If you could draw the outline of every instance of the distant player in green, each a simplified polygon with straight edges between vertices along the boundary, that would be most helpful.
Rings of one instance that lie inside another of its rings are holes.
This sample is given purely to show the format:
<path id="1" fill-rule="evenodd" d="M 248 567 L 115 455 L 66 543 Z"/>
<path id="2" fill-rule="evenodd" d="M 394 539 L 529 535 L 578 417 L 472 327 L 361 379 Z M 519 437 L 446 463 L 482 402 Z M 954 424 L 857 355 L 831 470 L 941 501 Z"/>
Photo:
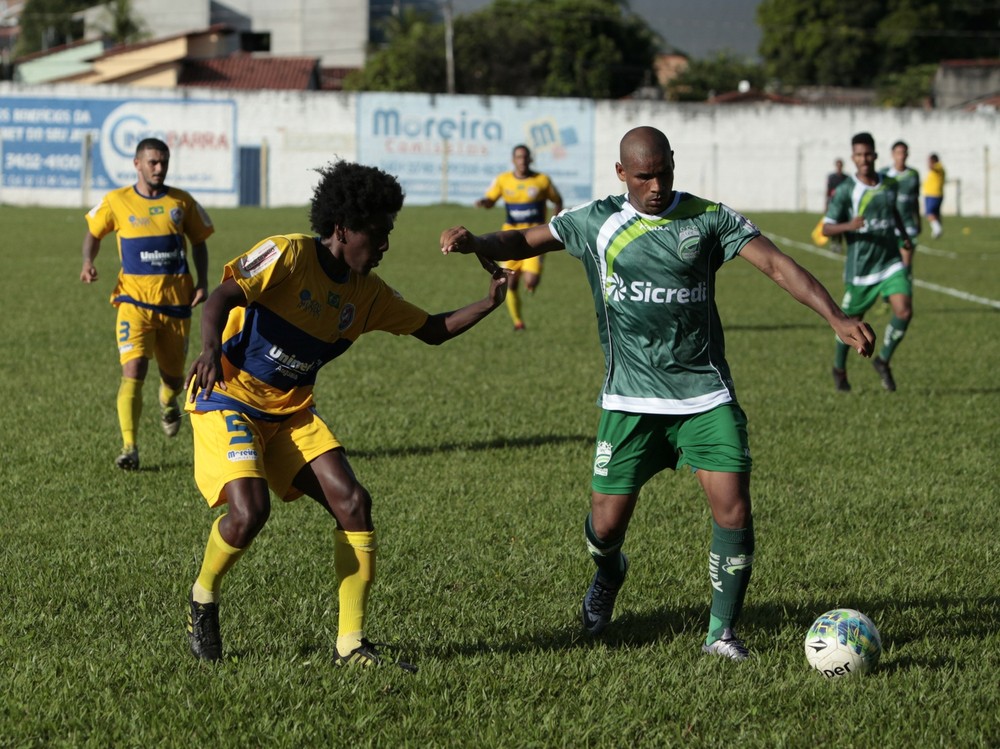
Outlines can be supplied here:
<path id="1" fill-rule="evenodd" d="M 918 171 L 907 164 L 908 154 L 908 145 L 903 141 L 897 141 L 892 148 L 893 165 L 879 170 L 880 175 L 894 179 L 897 184 L 897 208 L 906 230 L 905 236 L 909 237 L 914 246 L 922 228 L 919 203 L 920 185 L 920 177 Z M 901 255 L 906 265 L 912 270 L 912 252 L 904 246 L 903 237 L 900 237 Z"/>
<path id="2" fill-rule="evenodd" d="M 878 356 L 872 362 L 886 390 L 895 392 L 896 386 L 889 362 L 905 333 L 912 317 L 912 283 L 909 265 L 912 260 L 913 243 L 897 208 L 898 185 L 895 179 L 881 175 L 875 169 L 876 154 L 873 136 L 863 131 L 852 138 L 852 159 L 857 170 L 855 176 L 842 184 L 831 199 L 824 221 L 823 234 L 830 237 L 845 236 L 847 251 L 844 275 L 845 289 L 842 307 L 846 314 L 857 320 L 883 296 L 888 299 L 892 312 Z M 846 373 L 848 343 L 841 338 L 837 341 L 832 373 L 836 389 L 845 393 L 851 389 Z"/>
<path id="3" fill-rule="evenodd" d="M 591 511 L 585 522 L 586 543 L 597 568 L 583 601 L 581 617 L 585 631 L 597 635 L 610 623 L 616 599 L 628 571 L 628 561 L 621 548 L 643 484 L 661 470 L 690 465 L 706 494 L 714 523 L 708 565 L 713 604 L 703 651 L 739 661 L 749 652 L 734 630 L 749 582 L 755 546 L 750 495 L 750 458 L 745 415 L 739 406 L 726 358 L 722 325 L 715 303 L 715 274 L 723 264 L 739 255 L 828 322 L 840 338 L 868 357 L 874 347 L 874 335 L 867 325 L 844 315 L 822 285 L 809 273 L 775 247 L 749 220 L 725 206 L 674 189 L 674 157 L 666 135 L 653 127 L 637 127 L 624 135 L 616 174 L 627 186 L 627 195 L 614 195 L 564 212 L 545 225 L 477 237 L 461 226 L 448 229 L 441 236 L 442 252 L 479 253 L 494 260 L 513 259 L 564 249 L 582 262 L 592 291 L 607 373 L 600 400 L 602 409 L 593 464 Z"/>

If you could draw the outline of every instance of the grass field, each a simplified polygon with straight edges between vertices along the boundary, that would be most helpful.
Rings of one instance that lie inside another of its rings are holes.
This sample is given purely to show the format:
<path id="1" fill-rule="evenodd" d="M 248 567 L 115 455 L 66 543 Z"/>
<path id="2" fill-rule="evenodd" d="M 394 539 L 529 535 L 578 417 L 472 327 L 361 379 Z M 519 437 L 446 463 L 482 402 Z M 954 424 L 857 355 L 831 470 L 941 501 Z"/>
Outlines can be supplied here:
<path id="1" fill-rule="evenodd" d="M 193 484 L 190 427 L 169 442 L 156 425 L 155 378 L 146 383 L 141 439 L 143 471 L 125 475 L 111 465 L 120 445 L 114 400 L 120 374 L 108 298 L 117 268 L 113 240 L 103 242 L 97 289 L 78 282 L 82 211 L 1 207 L 5 238 L 0 289 L 4 349 L 0 548 L 0 747 L 293 747 L 330 746 L 593 747 L 662 746 L 723 747 L 994 747 L 1000 744 L 1000 660 L 998 415 L 1000 411 L 1000 310 L 921 285 L 915 293 L 915 319 L 893 362 L 899 391 L 884 393 L 870 364 L 852 355 L 850 395 L 832 391 L 833 336 L 825 324 L 740 259 L 721 271 L 719 297 L 734 377 L 750 421 L 758 550 L 741 631 L 755 655 L 743 665 L 704 657 L 698 649 L 707 623 L 709 517 L 696 481 L 687 473 L 658 475 L 645 489 L 626 545 L 633 565 L 612 626 L 598 642 L 580 637 L 576 613 L 593 569 L 582 540 L 602 365 L 583 269 L 563 252 L 549 258 L 540 292 L 526 302 L 527 333 L 515 335 L 502 308 L 463 338 L 438 348 L 382 334 L 367 336 L 320 375 L 316 399 L 373 497 L 380 538 L 379 575 L 372 601 L 370 638 L 399 644 L 421 669 L 414 677 L 394 668 L 344 671 L 330 665 L 337 615 L 330 520 L 309 500 L 275 507 L 267 528 L 227 579 L 221 616 L 228 658 L 214 668 L 190 657 L 183 629 L 186 600 L 213 516 Z M 450 309 L 485 294 L 488 279 L 470 258 L 442 258 L 436 249 L 439 230 L 456 222 L 484 231 L 499 224 L 499 212 L 435 206 L 404 209 L 380 273 L 411 300 L 432 311 Z M 916 258 L 916 277 L 924 283 L 1000 301 L 1000 220 L 949 218 L 944 236 Z M 815 616 L 838 605 L 859 608 L 876 621 L 886 646 L 880 670 L 864 680 L 828 682 L 804 664 L 802 638 Z M 210 242 L 213 281 L 224 262 L 270 233 L 308 230 L 304 208 L 214 210 L 217 234 Z M 841 262 L 804 249 L 816 216 L 766 213 L 752 217 L 839 296 Z M 880 336 L 888 314 L 879 308 L 869 319 Z"/>

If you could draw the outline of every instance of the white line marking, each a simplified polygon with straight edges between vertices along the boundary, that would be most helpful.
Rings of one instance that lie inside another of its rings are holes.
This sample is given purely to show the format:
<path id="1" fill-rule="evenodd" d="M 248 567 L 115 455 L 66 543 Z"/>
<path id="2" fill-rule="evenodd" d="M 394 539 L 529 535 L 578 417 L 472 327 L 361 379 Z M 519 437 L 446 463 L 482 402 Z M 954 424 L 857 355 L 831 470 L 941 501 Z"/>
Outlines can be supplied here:
<path id="1" fill-rule="evenodd" d="M 1000 301 L 975 295 L 956 289 L 920 280 L 914 278 L 913 285 L 919 287 L 967 301 L 998 309 L 1000 309 Z M 801 242 L 776 235 L 766 234 L 773 241 L 807 251 L 813 254 L 843 262 L 844 258 L 843 254 L 829 251 L 808 243 Z"/>

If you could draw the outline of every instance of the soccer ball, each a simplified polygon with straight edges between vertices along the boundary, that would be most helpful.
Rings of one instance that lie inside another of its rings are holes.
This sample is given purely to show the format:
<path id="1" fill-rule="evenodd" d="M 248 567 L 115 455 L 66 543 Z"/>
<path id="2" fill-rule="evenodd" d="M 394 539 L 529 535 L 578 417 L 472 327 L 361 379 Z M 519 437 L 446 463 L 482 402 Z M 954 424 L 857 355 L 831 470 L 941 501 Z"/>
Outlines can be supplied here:
<path id="1" fill-rule="evenodd" d="M 854 609 L 840 608 L 823 613 L 812 625 L 805 638 L 804 647 L 808 663 L 827 678 L 835 678 L 868 673 L 877 666 L 882 650 L 880 635 L 873 622 L 865 615 Z"/>

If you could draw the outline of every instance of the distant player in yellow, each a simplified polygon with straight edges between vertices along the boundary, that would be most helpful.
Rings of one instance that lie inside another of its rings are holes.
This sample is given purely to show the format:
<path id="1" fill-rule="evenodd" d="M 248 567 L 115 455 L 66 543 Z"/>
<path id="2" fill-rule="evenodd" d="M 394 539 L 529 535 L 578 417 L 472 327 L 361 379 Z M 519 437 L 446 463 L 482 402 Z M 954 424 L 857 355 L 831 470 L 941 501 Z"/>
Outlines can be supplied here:
<path id="1" fill-rule="evenodd" d="M 932 153 L 928 160 L 928 172 L 922 185 L 925 202 L 925 215 L 931 227 L 933 238 L 938 238 L 942 235 L 941 214 L 941 207 L 944 195 L 945 170 L 936 153 Z"/>
<path id="2" fill-rule="evenodd" d="M 546 222 L 548 201 L 554 205 L 553 216 L 561 212 L 563 205 L 561 195 L 548 176 L 531 170 L 532 157 L 529 148 L 522 144 L 514 147 L 512 152 L 513 170 L 498 175 L 483 198 L 475 202 L 475 207 L 492 208 L 502 197 L 506 210 L 506 221 L 501 230 L 526 228 Z M 519 281 L 523 275 L 525 289 L 533 293 L 539 284 L 543 260 L 542 255 L 522 260 L 504 261 L 500 265 L 514 272 L 506 298 L 507 307 L 516 331 L 526 329 L 522 319 L 519 292 Z"/>
<path id="3" fill-rule="evenodd" d="M 454 311 L 431 315 L 405 300 L 373 271 L 389 248 L 389 236 L 404 196 L 397 179 L 373 167 L 340 162 L 319 170 L 322 177 L 312 196 L 311 225 L 317 235 L 291 234 L 268 237 L 225 266 L 222 283 L 207 300 L 201 322 L 203 349 L 189 369 L 191 423 L 194 435 L 196 484 L 212 508 L 228 503 L 228 511 L 212 525 L 199 575 L 191 588 L 188 634 L 191 651 L 198 659 L 219 660 L 223 654 L 219 622 L 219 598 L 222 579 L 264 527 L 271 510 L 270 491 L 286 502 L 307 494 L 335 519 L 333 565 L 338 581 L 339 615 L 334 664 L 366 665 L 380 664 L 384 657 L 364 636 L 367 603 L 375 575 L 376 537 L 371 514 L 372 497 L 356 477 L 344 449 L 315 408 L 312 391 L 319 369 L 345 352 L 362 334 L 380 330 L 436 345 L 462 334 L 503 303 L 508 274 L 491 261 L 482 261 L 492 277 L 487 297 Z M 343 381 L 342 387 L 357 388 L 359 383 Z"/>
<path id="4" fill-rule="evenodd" d="M 164 185 L 170 158 L 168 146 L 161 140 L 151 138 L 140 141 L 133 160 L 138 176 L 136 184 L 111 191 L 86 216 L 88 230 L 83 237 L 81 281 L 87 284 L 97 282 L 98 272 L 94 264 L 103 236 L 116 231 L 121 267 L 110 303 L 117 308 L 116 337 L 123 374 L 116 401 L 124 448 L 114 463 L 123 470 L 139 469 L 138 428 L 142 407 L 142 390 L 150 358 L 156 358 L 160 376 L 159 401 L 161 409 L 161 426 L 169 438 L 177 435 L 181 417 L 177 399 L 183 385 L 185 358 L 193 308 L 207 299 L 206 281 L 208 258 L 206 240 L 215 231 L 207 214 L 188 192 Z M 191 278 L 186 243 L 190 241 L 196 279 Z"/>

